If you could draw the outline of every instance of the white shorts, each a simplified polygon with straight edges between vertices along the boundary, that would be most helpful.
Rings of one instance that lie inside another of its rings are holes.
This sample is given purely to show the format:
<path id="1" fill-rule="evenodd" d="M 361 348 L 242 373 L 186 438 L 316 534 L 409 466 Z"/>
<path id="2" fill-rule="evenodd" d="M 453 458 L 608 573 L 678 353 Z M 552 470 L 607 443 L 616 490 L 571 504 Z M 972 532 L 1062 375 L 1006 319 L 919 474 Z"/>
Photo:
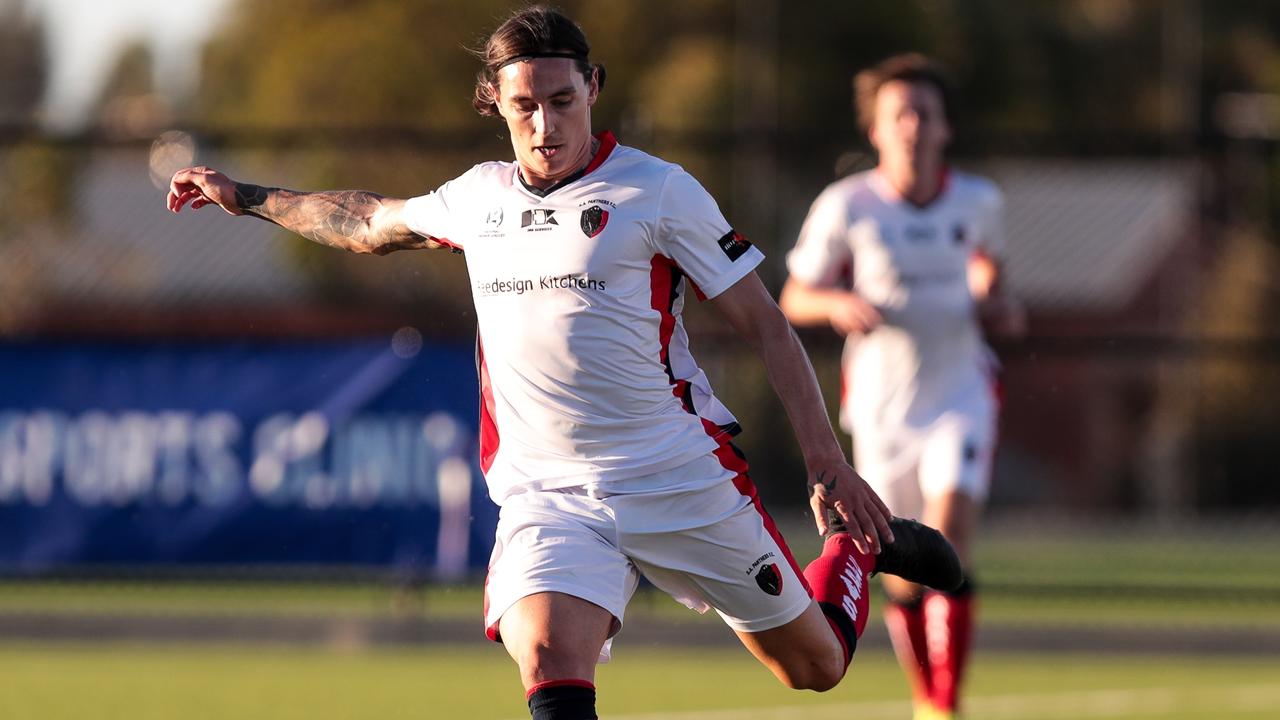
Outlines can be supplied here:
<path id="1" fill-rule="evenodd" d="M 921 428 L 900 428 L 889 432 L 881 428 L 855 428 L 854 440 L 855 469 L 879 495 L 894 515 L 911 518 L 921 518 L 926 500 L 959 491 L 981 504 L 988 495 L 996 438 L 995 412 L 956 411 L 946 413 L 928 426 Z"/>
<path id="2" fill-rule="evenodd" d="M 485 588 L 485 623 L 489 639 L 499 640 L 497 627 L 503 614 L 522 597 L 541 592 L 558 592 L 584 599 L 610 612 L 615 619 L 610 638 L 621 629 L 626 606 L 642 576 L 683 604 L 702 613 L 714 608 L 732 629 L 754 633 L 780 626 L 803 614 L 811 601 L 810 592 L 782 537 L 759 502 L 743 461 L 726 445 L 719 451 L 678 468 L 641 479 L 666 490 L 605 495 L 587 488 L 520 493 L 507 499 L 501 510 Z M 601 648 L 600 662 L 609 660 L 611 639 Z"/>

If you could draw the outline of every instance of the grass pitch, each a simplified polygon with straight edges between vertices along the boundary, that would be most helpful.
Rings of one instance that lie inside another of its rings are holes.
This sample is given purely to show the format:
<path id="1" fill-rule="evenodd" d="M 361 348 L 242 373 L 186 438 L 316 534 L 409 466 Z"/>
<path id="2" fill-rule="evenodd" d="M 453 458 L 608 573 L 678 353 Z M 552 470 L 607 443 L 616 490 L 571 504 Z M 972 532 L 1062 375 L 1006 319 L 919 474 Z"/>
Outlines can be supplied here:
<path id="1" fill-rule="evenodd" d="M 514 666 L 497 646 L 442 646 L 408 650 L 365 650 L 354 652 L 236 647 L 116 647 L 42 644 L 0 646 L 0 672 L 6 691 L 0 694 L 0 717 L 51 720 L 149 720 L 233 718 L 275 720 L 349 720 L 432 719 L 515 720 L 528 717 Z M 969 686 L 969 716 L 1000 719 L 1033 718 L 1200 720 L 1207 717 L 1260 719 L 1280 717 L 1280 659 L 1241 660 L 1063 655 L 1009 655 L 988 653 L 976 658 Z M 785 690 L 742 649 L 664 649 L 621 645 L 599 675 L 601 717 L 628 720 L 848 720 L 909 718 L 906 684 L 887 652 L 859 653 L 852 672 L 837 690 L 822 695 Z"/>

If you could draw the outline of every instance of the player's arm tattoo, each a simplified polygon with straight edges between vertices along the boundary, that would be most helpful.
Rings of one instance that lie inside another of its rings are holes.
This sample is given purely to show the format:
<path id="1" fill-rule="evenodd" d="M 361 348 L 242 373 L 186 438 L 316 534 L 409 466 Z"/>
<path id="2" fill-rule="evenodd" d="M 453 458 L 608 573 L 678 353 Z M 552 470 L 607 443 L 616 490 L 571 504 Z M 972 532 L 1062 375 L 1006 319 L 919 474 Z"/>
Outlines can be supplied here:
<path id="1" fill-rule="evenodd" d="M 357 252 L 383 254 L 399 249 L 434 247 L 438 245 L 402 227 L 375 227 L 372 221 L 385 197 L 375 193 L 357 190 L 301 192 L 278 188 L 269 188 L 238 182 L 235 187 L 236 205 L 244 212 L 278 224 L 318 243 Z"/>

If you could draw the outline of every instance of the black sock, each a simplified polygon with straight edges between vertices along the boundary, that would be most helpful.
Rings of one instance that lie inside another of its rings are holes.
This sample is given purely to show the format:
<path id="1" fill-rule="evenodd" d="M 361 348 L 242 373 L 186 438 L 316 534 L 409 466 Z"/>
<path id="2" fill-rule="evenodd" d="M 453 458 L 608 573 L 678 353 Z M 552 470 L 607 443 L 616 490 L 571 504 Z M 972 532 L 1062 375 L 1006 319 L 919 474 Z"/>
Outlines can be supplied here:
<path id="1" fill-rule="evenodd" d="M 537 684 L 528 694 L 528 702 L 532 720 L 597 720 L 595 709 L 595 688 L 588 681 L 553 681 Z"/>

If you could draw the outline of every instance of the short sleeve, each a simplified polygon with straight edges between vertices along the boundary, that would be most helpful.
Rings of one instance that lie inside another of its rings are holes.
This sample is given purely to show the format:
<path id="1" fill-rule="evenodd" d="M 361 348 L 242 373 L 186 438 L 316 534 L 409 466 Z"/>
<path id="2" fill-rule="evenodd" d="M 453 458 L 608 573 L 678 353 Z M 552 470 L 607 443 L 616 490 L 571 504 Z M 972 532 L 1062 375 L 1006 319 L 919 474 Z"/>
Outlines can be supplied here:
<path id="1" fill-rule="evenodd" d="M 817 287 L 835 287 L 845 278 L 853 260 L 848 240 L 849 221 L 848 214 L 848 205 L 843 194 L 829 188 L 815 199 L 803 224 L 794 248 L 787 255 L 786 262 L 789 274 L 800 282 Z"/>
<path id="2" fill-rule="evenodd" d="M 731 227 L 708 192 L 690 175 L 682 169 L 676 169 L 667 178 L 661 191 L 654 241 L 659 252 L 672 259 L 695 284 L 703 297 L 713 298 L 747 275 L 763 261 L 764 254 Z"/>
<path id="3" fill-rule="evenodd" d="M 465 188 L 476 171 L 473 167 L 466 173 L 441 185 L 436 191 L 407 200 L 404 211 L 405 222 L 409 229 L 417 234 L 428 237 L 455 248 L 463 249 L 465 239 L 461 233 L 455 232 L 456 222 L 459 217 L 466 198 Z"/>

